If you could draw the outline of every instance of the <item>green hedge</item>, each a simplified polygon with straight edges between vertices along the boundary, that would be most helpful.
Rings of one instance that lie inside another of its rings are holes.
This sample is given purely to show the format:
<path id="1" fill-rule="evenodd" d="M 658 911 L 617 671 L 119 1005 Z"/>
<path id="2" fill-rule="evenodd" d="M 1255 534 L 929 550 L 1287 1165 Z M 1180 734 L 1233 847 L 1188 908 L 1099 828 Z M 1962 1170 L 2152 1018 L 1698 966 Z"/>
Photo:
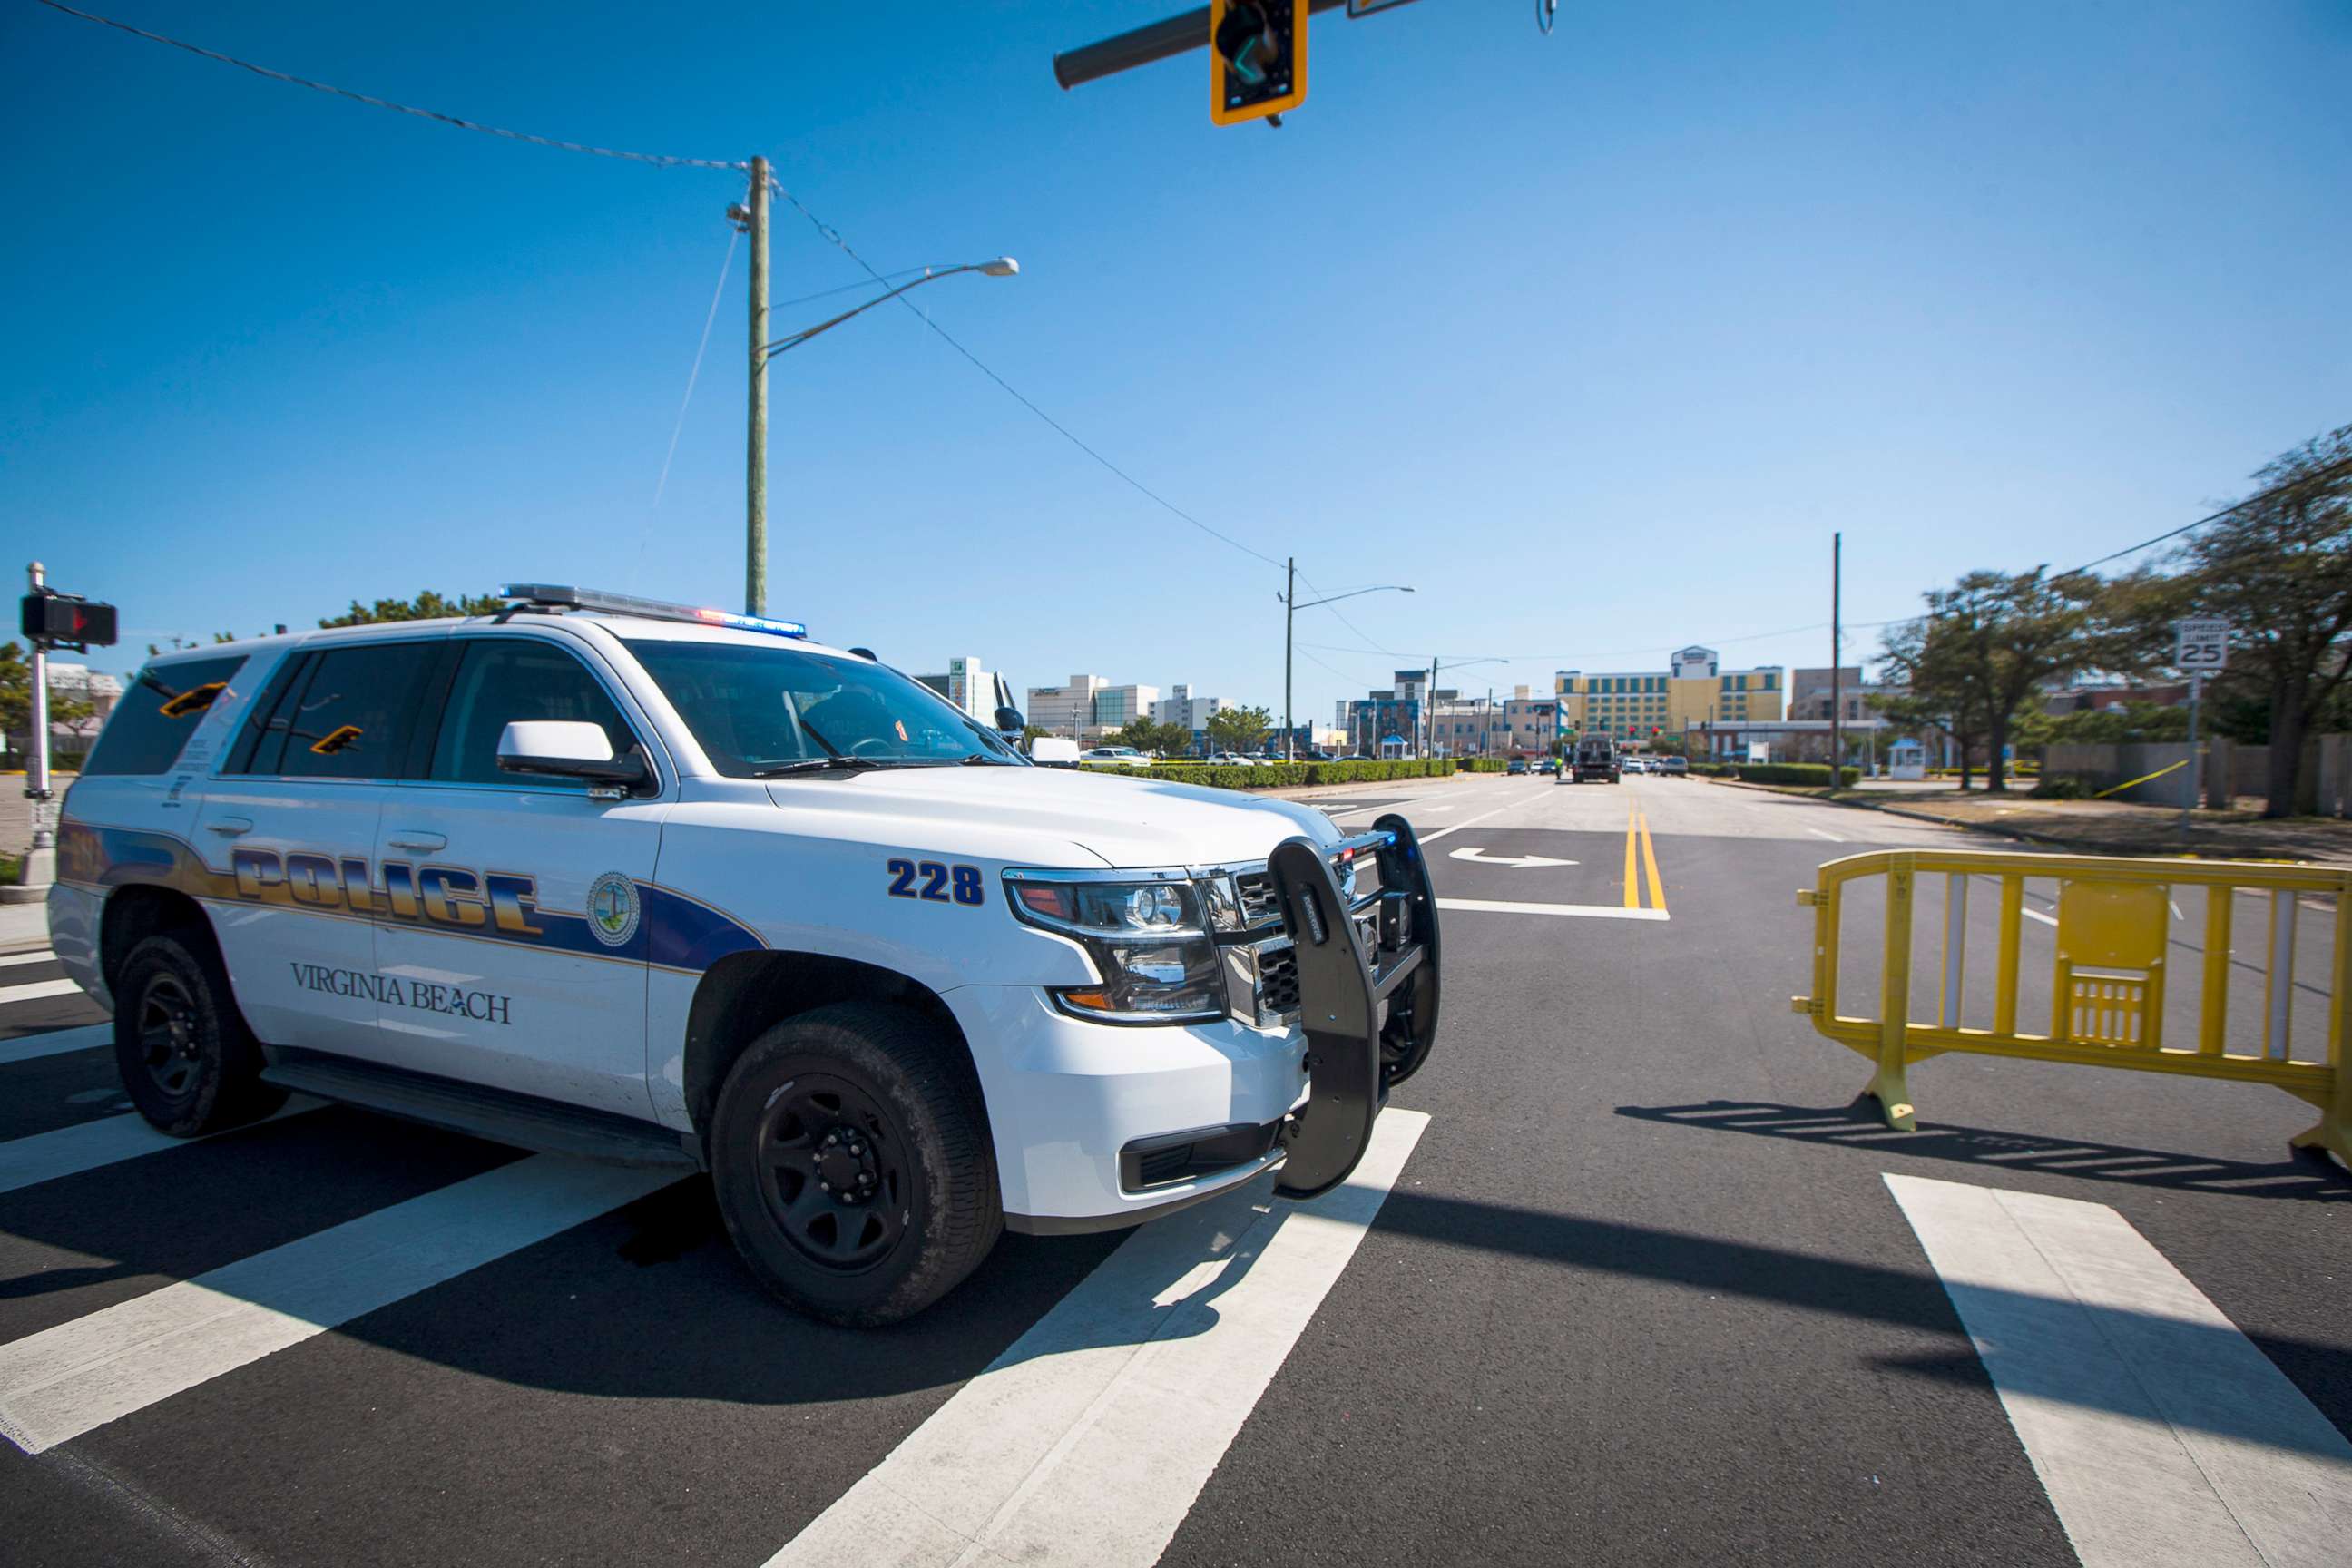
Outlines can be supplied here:
<path id="1" fill-rule="evenodd" d="M 1734 764 L 1706 762 L 1695 762 L 1690 764 L 1690 773 L 1703 776 L 1720 777 L 1737 776 L 1738 768 Z"/>
<path id="2" fill-rule="evenodd" d="M 1087 767 L 1085 772 L 1119 774 L 1231 789 L 1256 789 L 1448 776 L 1457 770 L 1454 759 L 1376 762 L 1284 763 L 1254 766 L 1174 763 L 1148 767 Z"/>
<path id="3" fill-rule="evenodd" d="M 1507 760 L 1493 758 L 1459 758 L 1459 771 L 1475 773 L 1505 773 L 1508 765 Z"/>
<path id="4" fill-rule="evenodd" d="M 1742 782 L 1827 787 L 1831 783 L 1829 764 L 1800 763 L 1749 763 L 1736 764 L 1737 776 Z M 1861 769 L 1849 766 L 1841 770 L 1843 785 L 1851 786 L 1860 779 Z"/>

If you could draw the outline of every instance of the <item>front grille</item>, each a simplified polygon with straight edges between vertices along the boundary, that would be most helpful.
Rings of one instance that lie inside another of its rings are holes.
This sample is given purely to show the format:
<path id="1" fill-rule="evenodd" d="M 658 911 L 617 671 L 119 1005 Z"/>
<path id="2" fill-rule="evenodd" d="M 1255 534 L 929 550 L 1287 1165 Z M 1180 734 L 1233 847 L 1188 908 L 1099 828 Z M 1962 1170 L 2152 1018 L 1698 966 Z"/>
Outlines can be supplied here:
<path id="1" fill-rule="evenodd" d="M 1244 920 L 1251 925 L 1279 921 L 1281 917 L 1276 892 L 1269 872 L 1259 871 L 1244 873 L 1234 879 Z"/>

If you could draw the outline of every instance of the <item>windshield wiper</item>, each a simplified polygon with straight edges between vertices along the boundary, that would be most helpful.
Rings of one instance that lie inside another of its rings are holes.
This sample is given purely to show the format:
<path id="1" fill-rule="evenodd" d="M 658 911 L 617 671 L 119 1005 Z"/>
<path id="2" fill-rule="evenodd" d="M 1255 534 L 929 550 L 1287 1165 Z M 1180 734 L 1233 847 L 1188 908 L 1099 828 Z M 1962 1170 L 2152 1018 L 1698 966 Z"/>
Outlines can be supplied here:
<path id="1" fill-rule="evenodd" d="M 762 780 L 801 773 L 837 771 L 851 771 L 873 769 L 890 765 L 866 757 L 852 755 L 840 755 L 829 757 L 805 759 L 752 772 L 748 777 Z"/>

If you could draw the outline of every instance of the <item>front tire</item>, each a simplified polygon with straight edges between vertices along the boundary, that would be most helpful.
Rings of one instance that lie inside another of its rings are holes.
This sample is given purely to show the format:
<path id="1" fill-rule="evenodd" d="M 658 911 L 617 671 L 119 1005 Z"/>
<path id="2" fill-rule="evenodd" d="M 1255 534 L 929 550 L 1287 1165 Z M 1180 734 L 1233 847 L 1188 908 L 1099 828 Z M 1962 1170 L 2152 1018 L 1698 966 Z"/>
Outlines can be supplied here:
<path id="1" fill-rule="evenodd" d="M 236 1006 L 226 972 L 208 945 L 175 935 L 154 935 L 139 942 L 125 960 L 111 987 L 117 1006 L 114 1021 L 116 1059 L 125 1091 L 140 1113 L 155 1128 L 173 1137 L 194 1138 L 267 1116 L 283 1105 L 288 1094 L 260 1082 L 261 1051 Z"/>
<path id="2" fill-rule="evenodd" d="M 761 1035 L 735 1063 L 721 1092 L 710 1130 L 709 1162 L 720 1214 L 740 1253 L 763 1286 L 806 1313 L 838 1325 L 867 1328 L 902 1321 L 933 1303 L 978 1268 L 1003 1232 L 1001 1200 L 980 1092 L 960 1048 L 935 1026 L 903 1009 L 838 1004 L 785 1021 Z"/>

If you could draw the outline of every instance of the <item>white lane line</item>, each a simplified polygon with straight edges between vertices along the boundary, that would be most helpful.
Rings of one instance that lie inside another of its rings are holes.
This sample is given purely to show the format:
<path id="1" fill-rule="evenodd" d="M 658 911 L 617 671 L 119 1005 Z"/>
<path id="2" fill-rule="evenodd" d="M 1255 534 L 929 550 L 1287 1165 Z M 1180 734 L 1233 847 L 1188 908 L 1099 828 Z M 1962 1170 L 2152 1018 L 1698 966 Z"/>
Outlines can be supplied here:
<path id="1" fill-rule="evenodd" d="M 603 1166 L 551 1155 L 534 1155 L 0 1347 L 0 1434 L 30 1454 L 39 1452 L 633 1201 L 676 1179 L 676 1173 Z"/>
<path id="2" fill-rule="evenodd" d="M 1931 1260 L 2084 1568 L 2334 1568 L 2344 1562 L 2345 1530 L 2352 1523 L 2352 1446 L 2220 1310 L 2118 1214 L 2103 1205 L 1886 1173 L 1885 1179 Z"/>
<path id="3" fill-rule="evenodd" d="M 30 983 L 11 986 L 0 986 L 0 1006 L 68 994 L 84 994 L 80 986 L 70 979 L 58 979 Z"/>
<path id="4" fill-rule="evenodd" d="M 4 968 L 57 962 L 53 952 L 46 949 L 30 952 L 0 955 L 0 968 Z"/>
<path id="5" fill-rule="evenodd" d="M 1612 906 L 1440 898 L 1435 901 L 1441 910 L 1660 921 L 1670 920 L 1666 910 Z"/>
<path id="6" fill-rule="evenodd" d="M 1365 1158 L 1346 1185 L 1302 1205 L 1269 1197 L 1271 1178 L 1142 1228 L 779 1552 L 769 1565 L 877 1568 L 1016 1562 L 1045 1568 L 1148 1568 L 1158 1560 L 1234 1438 L 1360 1242 L 1429 1118 L 1392 1108 L 1381 1115 Z"/>
<path id="7" fill-rule="evenodd" d="M 2055 928 L 2059 923 L 2056 918 L 2030 908 L 2021 907 L 2021 912 L 2024 917 Z"/>
<path id="8" fill-rule="evenodd" d="M 1815 836 L 1832 842 L 1843 843 L 1848 841 L 1841 836 L 1817 827 L 1807 826 L 1806 831 Z"/>
<path id="9" fill-rule="evenodd" d="M 0 1142 L 0 1194 L 117 1163 L 208 1140 L 174 1138 L 156 1131 L 138 1113 L 125 1113 Z M 317 1108 L 323 1102 L 299 1096 L 265 1121 L 275 1121 Z"/>
<path id="10" fill-rule="evenodd" d="M 1480 815 L 1438 829 L 1434 832 L 1420 836 L 1419 841 L 1424 846 L 1437 838 L 1450 833 L 1475 825 L 1522 803 L 1514 801 Z"/>
<path id="11" fill-rule="evenodd" d="M 0 1042 L 0 1066 L 85 1049 L 111 1047 L 114 1027 L 110 1022 L 51 1031 Z"/>

